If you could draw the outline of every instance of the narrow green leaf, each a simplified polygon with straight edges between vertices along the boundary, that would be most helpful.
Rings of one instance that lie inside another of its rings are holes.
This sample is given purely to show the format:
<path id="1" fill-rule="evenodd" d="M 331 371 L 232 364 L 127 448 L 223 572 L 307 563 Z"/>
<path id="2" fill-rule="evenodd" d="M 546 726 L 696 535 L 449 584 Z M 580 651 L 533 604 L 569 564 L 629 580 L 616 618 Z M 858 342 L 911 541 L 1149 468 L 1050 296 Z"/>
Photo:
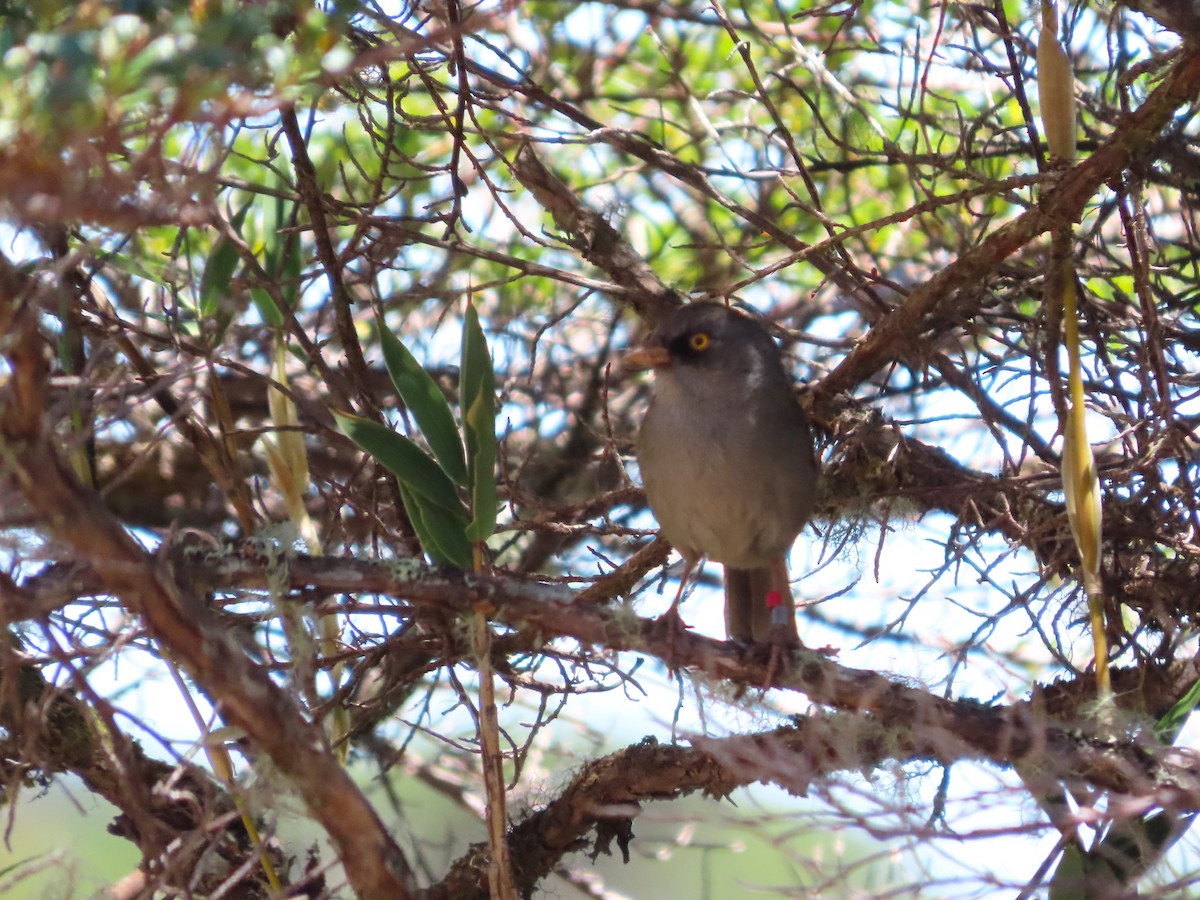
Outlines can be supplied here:
<path id="1" fill-rule="evenodd" d="M 438 506 L 426 502 L 402 481 L 401 494 L 410 521 L 423 548 L 434 561 L 467 570 L 472 568 L 472 554 L 471 543 L 466 537 L 462 520 Z"/>
<path id="2" fill-rule="evenodd" d="M 380 318 L 378 324 L 385 364 L 398 393 L 412 414 L 442 469 L 457 483 L 466 486 L 467 472 L 462 441 L 451 410 L 443 394 L 434 380 L 399 339 L 392 334 Z"/>
<path id="3" fill-rule="evenodd" d="M 300 234 L 293 230 L 287 234 L 283 246 L 281 263 L 279 267 L 279 283 L 285 300 L 291 308 L 295 308 L 299 294 L 303 263 Z"/>
<path id="4" fill-rule="evenodd" d="M 1064 849 L 1062 857 L 1049 884 L 1049 900 L 1086 900 L 1087 896 L 1084 889 L 1087 873 L 1087 858 L 1083 849 L 1074 842 L 1070 842 Z"/>
<path id="5" fill-rule="evenodd" d="M 402 500 L 408 519 L 414 530 L 423 551 L 431 557 L 435 562 L 444 563 L 449 561 L 443 554 L 439 546 L 426 526 L 424 518 L 424 511 L 416 495 L 406 486 L 405 482 L 399 481 L 399 487 Z"/>
<path id="6" fill-rule="evenodd" d="M 164 271 L 165 266 L 152 256 L 140 258 L 120 252 L 108 255 L 105 259 L 105 264 L 125 273 L 154 282 L 160 285 L 167 285 L 170 280 Z"/>
<path id="7" fill-rule="evenodd" d="M 481 394 L 475 400 L 465 418 L 468 442 L 472 446 L 471 459 L 471 472 L 472 518 L 467 530 L 467 536 L 474 541 L 486 541 L 495 531 L 498 504 L 495 474 L 496 452 L 494 394 Z"/>
<path id="8" fill-rule="evenodd" d="M 334 416 L 341 431 L 362 449 L 392 472 L 417 495 L 430 503 L 458 516 L 466 524 L 466 514 L 455 487 L 443 470 L 414 442 L 383 425 L 360 417 L 334 412 Z"/>
<path id="9" fill-rule="evenodd" d="M 473 304 L 468 302 L 464 319 L 461 353 L 460 401 L 463 409 L 467 410 L 481 393 L 486 392 L 494 397 L 494 375 L 490 354 L 477 312 Z"/>
<path id="10" fill-rule="evenodd" d="M 1155 728 L 1156 738 L 1164 745 L 1172 745 L 1187 719 L 1200 701 L 1200 680 L 1198 678 L 1184 694 L 1157 722 Z"/>
<path id="11" fill-rule="evenodd" d="M 260 316 L 265 324 L 274 328 L 282 327 L 285 322 L 284 317 L 275 301 L 267 290 L 261 287 L 253 287 L 249 293 Z"/>
<path id="12" fill-rule="evenodd" d="M 1156 864 L 1170 848 L 1189 828 L 1195 815 L 1161 810 L 1141 817 L 1116 821 L 1104 839 L 1084 857 L 1084 870 L 1089 897 L 1132 896 L 1136 894 L 1135 887 L 1139 879 Z"/>
<path id="13" fill-rule="evenodd" d="M 227 298 L 232 278 L 240 258 L 236 245 L 222 236 L 214 244 L 201 277 L 199 293 L 199 311 L 201 316 L 207 319 L 217 314 L 222 306 L 222 299 Z M 230 220 L 233 230 L 239 234 L 250 207 L 249 203 Z"/>
<path id="14" fill-rule="evenodd" d="M 275 196 L 274 202 L 264 201 L 261 207 L 261 249 L 264 270 L 273 275 L 278 274 L 278 266 L 283 246 L 281 230 L 284 224 L 288 202 L 281 196 Z M 271 179 L 277 183 L 271 187 L 280 187 L 279 179 Z"/>
<path id="15" fill-rule="evenodd" d="M 460 402 L 463 414 L 468 455 L 469 483 L 472 501 L 472 519 L 467 532 L 473 541 L 484 541 L 494 532 L 497 512 L 497 497 L 495 475 L 496 449 L 495 422 L 495 382 L 493 365 L 483 330 L 473 304 L 467 303 L 462 340 L 462 371 L 460 383 Z"/>
<path id="16" fill-rule="evenodd" d="M 283 232 L 282 229 L 294 223 L 294 205 L 279 198 L 273 208 L 269 207 L 263 224 L 269 236 L 264 242 L 263 254 L 265 271 L 271 275 L 278 286 L 281 302 L 291 308 L 295 307 L 302 272 L 299 236 L 294 230 Z M 286 314 L 272 294 L 263 288 L 256 287 L 251 289 L 251 296 L 264 323 L 272 327 L 282 327 L 286 320 Z"/>
<path id="17" fill-rule="evenodd" d="M 301 252 L 300 235 L 295 226 L 298 218 L 296 204 L 278 196 L 273 207 L 269 207 L 269 232 L 272 239 L 269 243 L 264 241 L 264 267 L 275 279 L 287 304 L 295 308 L 301 278 L 303 258 Z M 277 187 L 286 189 L 286 184 L 280 179 Z"/>

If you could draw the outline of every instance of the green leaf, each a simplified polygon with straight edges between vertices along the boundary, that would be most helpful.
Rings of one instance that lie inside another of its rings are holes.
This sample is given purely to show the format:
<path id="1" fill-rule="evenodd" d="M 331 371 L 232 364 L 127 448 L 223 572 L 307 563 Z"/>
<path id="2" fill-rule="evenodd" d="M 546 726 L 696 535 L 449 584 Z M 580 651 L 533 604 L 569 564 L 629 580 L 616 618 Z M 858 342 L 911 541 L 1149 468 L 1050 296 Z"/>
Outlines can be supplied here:
<path id="1" fill-rule="evenodd" d="M 495 382 L 493 366 L 485 337 L 474 304 L 468 303 L 464 323 L 462 340 L 460 396 L 467 446 L 472 515 L 466 534 L 474 541 L 484 541 L 494 532 L 497 512 L 497 496 L 495 474 L 496 448 L 495 423 Z"/>
<path id="2" fill-rule="evenodd" d="M 462 409 L 469 409 L 476 397 L 485 392 L 494 396 L 494 376 L 491 359 L 477 312 L 472 303 L 468 302 L 465 315 L 462 337 L 460 391 Z"/>
<path id="3" fill-rule="evenodd" d="M 1063 855 L 1049 884 L 1049 900 L 1086 900 L 1084 889 L 1087 869 L 1085 852 L 1076 842 L 1069 842 L 1064 849 Z"/>
<path id="4" fill-rule="evenodd" d="M 1133 889 L 1141 877 L 1160 860 L 1167 851 L 1190 827 L 1195 815 L 1160 810 L 1140 817 L 1116 821 L 1101 841 L 1088 852 L 1081 854 L 1082 880 L 1072 872 L 1069 884 L 1081 884 L 1084 897 L 1105 897 L 1132 896 L 1136 893 Z M 1076 894 L 1056 893 L 1052 882 L 1050 895 L 1052 899 L 1074 898 Z"/>
<path id="5" fill-rule="evenodd" d="M 289 307 L 294 309 L 299 289 L 301 270 L 301 252 L 299 235 L 292 227 L 295 222 L 294 205 L 278 197 L 273 207 L 268 204 L 264 217 L 263 257 L 265 270 L 274 279 L 281 301 Z M 253 287 L 251 291 L 251 296 L 264 323 L 272 327 L 282 327 L 287 319 L 285 312 L 271 293 L 262 287 Z"/>
<path id="6" fill-rule="evenodd" d="M 240 258 L 236 244 L 221 235 L 213 246 L 201 277 L 199 292 L 200 296 L 198 309 L 202 318 L 210 318 L 220 311 L 223 299 L 228 297 L 233 275 Z M 251 205 L 248 204 L 231 219 L 232 229 L 239 234 Z"/>
<path id="7" fill-rule="evenodd" d="M 438 506 L 426 502 L 402 480 L 400 486 L 402 499 L 410 521 L 424 550 L 437 562 L 454 565 L 469 571 L 472 567 L 472 546 L 466 535 L 462 520 Z"/>
<path id="8" fill-rule="evenodd" d="M 486 541 L 495 531 L 498 504 L 495 474 L 496 452 L 494 394 L 482 394 L 475 399 L 465 417 L 465 424 L 471 449 L 470 458 L 472 509 L 472 519 L 466 531 L 472 541 Z"/>
<path id="9" fill-rule="evenodd" d="M 281 328 L 285 323 L 285 319 L 275 300 L 265 288 L 259 287 L 253 287 L 249 293 L 260 316 L 265 324 L 274 328 Z"/>
<path id="10" fill-rule="evenodd" d="M 423 500 L 459 517 L 465 525 L 467 520 L 465 510 L 454 485 L 444 471 L 415 443 L 384 425 L 360 417 L 333 412 L 340 430 L 369 455 L 390 470 L 409 488 Z"/>
<path id="11" fill-rule="evenodd" d="M 385 363 L 392 381 L 405 404 L 410 410 L 442 469 L 457 483 L 465 486 L 468 480 L 462 441 L 450 407 L 437 384 L 399 339 L 392 334 L 380 318 L 378 324 Z"/>
<path id="12" fill-rule="evenodd" d="M 299 232 L 295 228 L 297 220 L 296 204 L 278 197 L 273 209 L 268 206 L 269 215 L 263 225 L 269 229 L 270 240 L 264 239 L 264 267 L 280 287 L 284 301 L 291 307 L 295 307 L 300 285 L 303 258 Z M 276 187 L 283 188 L 288 187 L 280 178 Z"/>
<path id="13" fill-rule="evenodd" d="M 160 285 L 166 285 L 171 282 L 163 270 L 164 266 L 159 260 L 149 255 L 142 257 L 117 252 L 108 255 L 105 260 L 106 264 L 119 271 L 148 280 Z"/>
<path id="14" fill-rule="evenodd" d="M 1072 900 L 1089 896 L 1122 894 L 1136 883 L 1190 827 L 1195 815 L 1160 810 L 1141 816 L 1115 822 L 1107 833 L 1087 852 L 1075 844 L 1068 845 L 1050 884 L 1050 900 Z M 1155 736 L 1164 745 L 1173 744 L 1188 717 L 1200 700 L 1200 680 L 1197 680 L 1155 724 Z"/>
<path id="15" fill-rule="evenodd" d="M 1168 746 L 1173 744 L 1185 722 L 1200 700 L 1200 679 L 1198 679 L 1172 707 L 1157 722 L 1155 728 L 1155 734 L 1160 743 Z"/>
<path id="16" fill-rule="evenodd" d="M 303 255 L 300 234 L 293 230 L 286 237 L 282 251 L 282 258 L 279 268 L 279 281 L 284 298 L 291 308 L 295 309 L 300 290 L 300 285 L 303 268 Z"/>

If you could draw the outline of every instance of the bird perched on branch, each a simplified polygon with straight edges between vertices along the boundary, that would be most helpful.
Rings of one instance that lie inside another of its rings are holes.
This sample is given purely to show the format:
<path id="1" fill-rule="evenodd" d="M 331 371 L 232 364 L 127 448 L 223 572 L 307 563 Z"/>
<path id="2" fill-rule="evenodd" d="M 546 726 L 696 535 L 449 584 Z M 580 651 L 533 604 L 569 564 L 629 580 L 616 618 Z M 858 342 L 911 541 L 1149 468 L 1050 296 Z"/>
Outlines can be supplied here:
<path id="1" fill-rule="evenodd" d="M 668 315 L 641 346 L 624 357 L 627 367 L 655 370 L 653 396 L 637 437 L 637 457 L 649 504 L 666 538 L 684 556 L 685 568 L 676 598 L 663 618 L 675 617 L 689 575 L 703 556 L 725 565 L 726 623 L 728 639 L 795 646 L 799 643 L 787 566 L 787 553 L 811 514 L 816 495 L 818 471 L 809 421 L 794 397 L 779 347 L 761 322 L 718 303 L 700 302 L 682 306 Z"/>

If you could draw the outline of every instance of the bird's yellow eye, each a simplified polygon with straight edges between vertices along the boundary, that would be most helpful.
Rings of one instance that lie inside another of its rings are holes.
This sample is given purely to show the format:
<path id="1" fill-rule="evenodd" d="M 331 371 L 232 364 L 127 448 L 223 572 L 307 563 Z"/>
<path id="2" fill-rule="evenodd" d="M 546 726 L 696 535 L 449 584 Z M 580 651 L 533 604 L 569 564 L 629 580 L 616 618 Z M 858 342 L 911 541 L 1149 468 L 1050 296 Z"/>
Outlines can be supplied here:
<path id="1" fill-rule="evenodd" d="M 706 333 L 702 332 L 698 332 L 690 336 L 688 343 L 691 349 L 697 351 L 702 351 L 707 349 L 711 342 L 711 337 Z"/>

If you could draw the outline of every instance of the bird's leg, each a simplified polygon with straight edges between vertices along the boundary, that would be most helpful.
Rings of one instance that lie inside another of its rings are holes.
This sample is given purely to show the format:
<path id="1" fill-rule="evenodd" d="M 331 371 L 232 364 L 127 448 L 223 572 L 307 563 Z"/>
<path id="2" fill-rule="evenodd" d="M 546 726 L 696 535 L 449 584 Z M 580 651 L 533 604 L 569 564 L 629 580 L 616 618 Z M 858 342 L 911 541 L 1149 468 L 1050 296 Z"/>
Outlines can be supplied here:
<path id="1" fill-rule="evenodd" d="M 771 561 L 769 568 L 769 588 L 765 601 L 770 611 L 771 623 L 767 639 L 770 650 L 767 675 L 763 686 L 764 690 L 772 685 L 781 665 L 785 670 L 790 664 L 790 655 L 794 649 L 801 646 L 796 629 L 794 600 L 791 593 L 786 558 L 781 556 Z"/>
<path id="2" fill-rule="evenodd" d="M 688 627 L 683 621 L 678 609 L 682 601 L 685 589 L 698 560 L 690 556 L 684 556 L 684 568 L 680 578 L 679 588 L 669 608 L 655 620 L 655 625 L 665 630 L 666 634 L 668 665 L 674 656 L 676 637 L 687 632 Z"/>
<path id="3" fill-rule="evenodd" d="M 766 603 L 770 611 L 771 621 L 769 640 L 792 646 L 799 644 L 795 621 L 795 606 L 790 584 L 786 558 L 781 556 L 771 561 L 769 568 L 769 587 Z"/>

